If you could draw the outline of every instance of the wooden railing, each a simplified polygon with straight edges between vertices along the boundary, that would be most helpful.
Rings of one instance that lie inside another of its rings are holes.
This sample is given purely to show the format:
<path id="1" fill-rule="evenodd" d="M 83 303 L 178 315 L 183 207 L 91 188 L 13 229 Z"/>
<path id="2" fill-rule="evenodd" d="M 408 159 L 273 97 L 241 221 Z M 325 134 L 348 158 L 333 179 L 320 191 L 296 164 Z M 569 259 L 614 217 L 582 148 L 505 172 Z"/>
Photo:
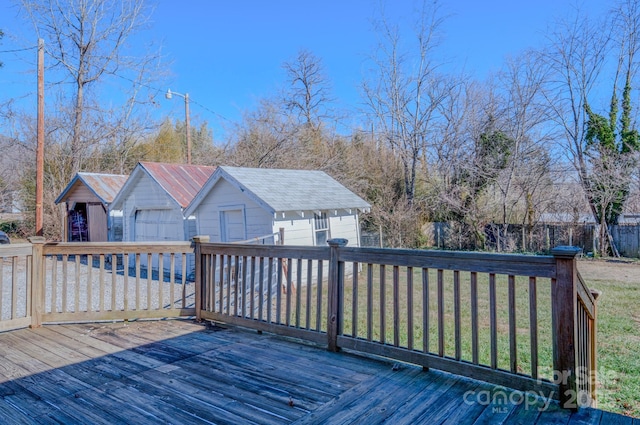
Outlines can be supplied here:
<path id="1" fill-rule="evenodd" d="M 319 343 L 327 343 L 327 273 L 329 261 L 329 251 L 322 247 L 249 245 L 196 243 L 196 272 L 200 273 L 195 280 L 202 286 L 197 290 L 196 309 L 199 319 L 230 323 L 256 329 L 304 339 Z"/>
<path id="2" fill-rule="evenodd" d="M 113 320 L 186 316 L 238 325 L 325 344 L 331 350 L 350 349 L 431 367 L 560 400 L 565 408 L 594 404 L 596 359 L 596 299 L 577 273 L 575 248 L 556 248 L 551 256 L 534 256 L 346 247 L 345 240 L 330 240 L 329 247 L 217 244 L 207 242 L 207 238 L 195 238 L 193 243 L 47 243 L 34 237 L 31 244 L 0 247 L 1 330 L 53 322 Z"/>
<path id="3" fill-rule="evenodd" d="M 32 257 L 33 249 L 31 244 L 12 244 L 8 245 L 0 245 L 0 331 L 3 331 L 26 327 L 31 323 L 32 279 Z"/>
<path id="4" fill-rule="evenodd" d="M 534 256 L 346 247 L 344 240 L 331 240 L 329 248 L 273 246 L 232 246 L 225 244 L 199 243 L 196 257 L 201 274 L 201 302 L 196 308 L 201 319 L 230 323 L 323 343 L 331 350 L 350 349 L 435 368 L 560 400 L 563 406 L 569 408 L 592 404 L 595 399 L 595 300 L 577 277 L 575 248 L 556 248 L 551 256 Z"/>
<path id="5" fill-rule="evenodd" d="M 29 326 L 37 327 L 44 323 L 75 321 L 125 320 L 189 316 L 195 316 L 194 247 L 191 242 L 115 243 L 47 243 L 41 238 L 31 238 L 31 244 L 3 246 L 0 251 L 0 291 L 2 295 L 0 308 L 8 308 L 12 313 L 4 312 L 0 321 L 0 331 Z"/>
<path id="6" fill-rule="evenodd" d="M 600 295 L 600 292 L 596 290 L 590 290 L 586 285 L 580 273 L 577 273 L 577 295 L 578 299 L 577 308 L 577 352 L 578 356 L 577 361 L 577 382 L 576 382 L 578 402 L 583 405 L 591 405 L 596 408 L 597 370 L 597 331 L 596 327 L 597 309 L 597 299 Z"/>

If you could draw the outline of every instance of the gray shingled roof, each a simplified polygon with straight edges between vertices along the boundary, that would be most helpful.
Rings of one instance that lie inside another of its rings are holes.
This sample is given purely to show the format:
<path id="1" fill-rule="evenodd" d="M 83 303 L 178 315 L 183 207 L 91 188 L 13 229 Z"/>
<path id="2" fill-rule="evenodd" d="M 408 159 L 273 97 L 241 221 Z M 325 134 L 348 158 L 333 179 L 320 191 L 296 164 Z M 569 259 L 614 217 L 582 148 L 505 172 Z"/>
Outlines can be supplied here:
<path id="1" fill-rule="evenodd" d="M 370 209 L 370 204 L 349 190 L 324 172 L 320 171 L 246 168 L 222 166 L 218 168 L 228 177 L 236 182 L 272 208 L 274 212 L 283 211 L 308 211 L 357 208 L 362 209 Z"/>

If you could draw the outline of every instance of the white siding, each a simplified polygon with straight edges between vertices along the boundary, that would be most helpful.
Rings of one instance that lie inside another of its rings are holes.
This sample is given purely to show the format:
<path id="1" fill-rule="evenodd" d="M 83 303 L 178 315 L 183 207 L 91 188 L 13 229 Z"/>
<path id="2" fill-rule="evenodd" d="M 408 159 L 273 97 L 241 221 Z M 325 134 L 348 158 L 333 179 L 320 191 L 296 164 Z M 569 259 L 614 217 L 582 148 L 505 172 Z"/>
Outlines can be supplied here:
<path id="1" fill-rule="evenodd" d="M 304 217 L 296 213 L 290 212 L 286 212 L 284 218 L 282 217 L 282 213 L 278 213 L 274 225 L 274 231 L 278 231 L 279 228 L 284 228 L 284 240 L 286 245 L 295 245 L 314 246 L 313 219 L 313 213 L 305 213 Z"/>
<path id="2" fill-rule="evenodd" d="M 359 247 L 359 234 L 357 214 L 349 214 L 346 211 L 342 213 L 338 210 L 338 215 L 334 215 L 333 210 L 327 214 L 329 219 L 330 237 L 333 238 L 343 238 L 348 240 L 348 246 L 353 247 Z"/>
<path id="3" fill-rule="evenodd" d="M 197 218 L 198 232 L 199 235 L 209 235 L 211 242 L 221 242 L 220 212 L 223 210 L 231 210 L 244 209 L 246 232 L 246 239 L 254 238 L 267 235 L 277 231 L 272 229 L 273 217 L 263 208 L 254 202 L 238 189 L 225 180 L 222 179 L 208 192 L 200 204 L 194 212 Z"/>
<path id="4" fill-rule="evenodd" d="M 313 212 L 306 212 L 304 217 L 296 213 L 288 212 L 283 219 L 280 212 L 274 225 L 274 229 L 281 227 L 285 229 L 284 233 L 285 244 L 290 245 L 298 245 L 313 246 L 315 243 Z M 329 238 L 341 238 L 348 239 L 349 243 L 348 246 L 359 246 L 359 233 L 357 217 L 356 213 L 350 214 L 346 211 L 337 211 L 337 215 L 332 211 L 328 211 L 327 216 L 329 223 Z"/>
<path id="5" fill-rule="evenodd" d="M 123 205 L 123 241 L 130 241 L 134 240 L 135 231 L 134 227 L 135 219 L 135 214 L 137 210 L 153 210 L 168 209 L 173 210 L 176 216 L 182 216 L 180 208 L 158 184 L 146 174 L 141 175 L 126 195 Z M 179 234 L 183 235 L 182 240 L 184 240 L 184 226 L 181 228 L 178 234 L 174 228 L 167 232 L 174 235 Z M 161 236 L 158 240 L 165 239 Z"/>

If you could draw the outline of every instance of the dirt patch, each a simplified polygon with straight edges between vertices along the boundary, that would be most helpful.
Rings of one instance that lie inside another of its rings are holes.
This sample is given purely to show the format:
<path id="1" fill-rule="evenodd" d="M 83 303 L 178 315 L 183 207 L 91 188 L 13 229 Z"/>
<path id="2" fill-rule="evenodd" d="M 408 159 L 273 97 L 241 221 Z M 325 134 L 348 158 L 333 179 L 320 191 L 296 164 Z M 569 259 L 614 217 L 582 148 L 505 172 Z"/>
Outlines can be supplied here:
<path id="1" fill-rule="evenodd" d="M 598 280 L 617 281 L 625 283 L 631 283 L 640 284 L 640 262 L 636 261 L 606 260 L 578 260 L 578 269 L 581 275 L 587 280 Z"/>

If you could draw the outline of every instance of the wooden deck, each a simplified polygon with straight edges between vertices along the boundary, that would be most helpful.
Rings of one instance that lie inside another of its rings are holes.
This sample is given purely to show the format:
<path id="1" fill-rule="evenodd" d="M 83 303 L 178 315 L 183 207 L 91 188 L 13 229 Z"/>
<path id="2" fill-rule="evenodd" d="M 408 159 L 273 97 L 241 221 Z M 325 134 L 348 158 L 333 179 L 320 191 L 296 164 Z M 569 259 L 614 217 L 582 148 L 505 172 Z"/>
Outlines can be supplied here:
<path id="1" fill-rule="evenodd" d="M 424 371 L 419 367 L 393 363 L 343 352 L 332 353 L 320 348 L 270 335 L 232 329 L 215 328 L 185 320 L 54 325 L 0 333 L 0 423 L 101 423 L 116 424 L 173 423 L 284 424 L 353 423 L 432 424 L 441 423 L 464 424 L 485 423 L 640 424 L 640 420 L 591 409 L 582 409 L 575 413 L 560 409 L 555 402 L 544 408 L 544 401 L 527 397 L 528 402 L 501 404 L 502 398 L 487 404 L 488 395 L 503 392 L 492 385 L 434 370 Z M 510 399 L 521 400 L 517 393 Z"/>

